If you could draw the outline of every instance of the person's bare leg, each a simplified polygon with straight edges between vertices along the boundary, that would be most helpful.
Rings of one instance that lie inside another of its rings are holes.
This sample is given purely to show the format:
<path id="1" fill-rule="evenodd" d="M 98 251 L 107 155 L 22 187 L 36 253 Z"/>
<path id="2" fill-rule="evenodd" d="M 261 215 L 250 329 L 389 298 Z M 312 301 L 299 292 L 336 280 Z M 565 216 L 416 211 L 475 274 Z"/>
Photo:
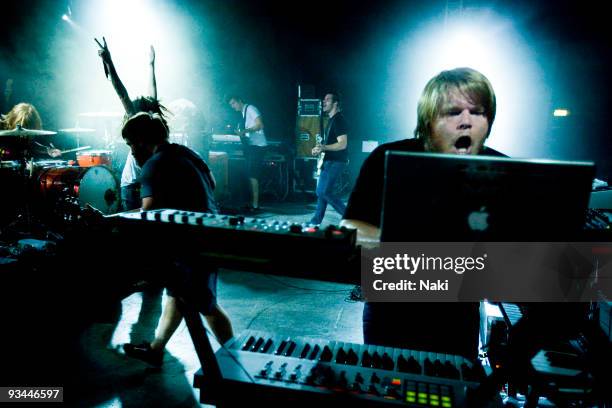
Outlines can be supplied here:
<path id="1" fill-rule="evenodd" d="M 155 339 L 151 343 L 151 350 L 163 350 L 170 339 L 180 324 L 183 317 L 177 305 L 177 299 L 168 295 L 166 303 L 164 306 L 162 314 L 159 321 Z"/>
<path id="2" fill-rule="evenodd" d="M 214 309 L 212 310 L 210 314 L 204 315 L 212 331 L 215 335 L 218 341 L 223 344 L 233 337 L 233 330 L 231 322 L 228 315 L 219 305 L 215 305 Z"/>
<path id="3" fill-rule="evenodd" d="M 254 208 L 258 208 L 259 206 L 259 184 L 257 179 L 255 178 L 249 178 L 249 179 L 251 186 L 252 207 Z"/>

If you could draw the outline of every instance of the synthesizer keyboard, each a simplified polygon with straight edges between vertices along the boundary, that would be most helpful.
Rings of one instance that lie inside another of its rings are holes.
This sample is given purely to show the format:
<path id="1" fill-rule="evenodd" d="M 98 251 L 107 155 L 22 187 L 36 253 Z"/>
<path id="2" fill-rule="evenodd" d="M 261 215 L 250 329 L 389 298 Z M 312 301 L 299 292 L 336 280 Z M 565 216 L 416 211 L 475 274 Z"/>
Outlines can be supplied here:
<path id="1" fill-rule="evenodd" d="M 604 394 L 609 396 L 609 370 L 608 363 L 612 357 L 609 339 L 595 321 L 588 325 L 586 321 L 587 308 L 583 307 L 585 322 L 578 327 L 574 318 L 568 317 L 569 313 L 560 307 L 568 308 L 568 304 L 550 304 L 547 309 L 548 314 L 539 309 L 548 306 L 539 304 L 527 304 L 501 303 L 499 305 L 509 330 L 515 329 L 521 318 L 543 319 L 547 316 L 555 320 L 554 311 L 563 316 L 563 321 L 558 324 L 576 328 L 574 333 L 569 332 L 558 334 L 556 338 L 549 339 L 531 358 L 530 362 L 532 367 L 531 372 L 520 377 L 520 382 L 525 381 L 528 377 L 535 378 L 536 383 L 548 385 L 541 393 L 559 406 L 600 406 L 596 401 Z M 541 338 L 542 336 L 532 332 L 531 338 Z M 501 356 L 493 357 L 499 361 Z M 580 305 L 574 308 L 580 311 Z M 536 311 L 536 317 L 532 316 Z"/>
<path id="2" fill-rule="evenodd" d="M 510 327 L 514 326 L 518 321 L 522 318 L 523 314 L 520 308 L 517 304 L 513 303 L 501 303 L 499 306 L 501 312 L 507 325 Z"/>
<path id="3" fill-rule="evenodd" d="M 447 354 L 299 337 L 294 338 L 255 331 L 247 331 L 229 341 L 216 355 L 224 381 L 231 384 L 231 390 L 242 385 L 259 396 L 266 395 L 282 401 L 294 397 L 304 401 L 349 401 L 353 404 L 357 399 L 367 406 L 375 406 L 392 403 L 408 406 L 451 407 L 466 406 L 466 387 L 476 387 L 484 374 L 481 366 L 460 356 Z M 194 375 L 194 387 L 201 389 L 201 402 L 212 403 L 207 398 L 205 379 L 201 370 Z"/>
<path id="4" fill-rule="evenodd" d="M 233 134 L 213 134 L 212 136 L 212 140 L 213 142 L 234 143 L 241 143 L 241 141 L 240 136 Z"/>
<path id="5" fill-rule="evenodd" d="M 325 228 L 321 228 L 307 224 L 300 224 L 275 220 L 166 209 L 118 213 L 105 218 L 123 233 L 136 235 L 134 242 L 141 242 L 147 238 L 154 246 L 156 240 L 163 239 L 163 244 L 167 251 L 182 250 L 196 252 L 201 255 L 214 259 L 221 265 L 230 267 L 235 266 L 263 267 L 267 271 L 274 273 L 273 266 L 277 265 L 284 269 L 285 274 L 341 282 L 357 283 L 360 279 L 358 249 L 356 245 L 356 230 L 331 225 Z"/>

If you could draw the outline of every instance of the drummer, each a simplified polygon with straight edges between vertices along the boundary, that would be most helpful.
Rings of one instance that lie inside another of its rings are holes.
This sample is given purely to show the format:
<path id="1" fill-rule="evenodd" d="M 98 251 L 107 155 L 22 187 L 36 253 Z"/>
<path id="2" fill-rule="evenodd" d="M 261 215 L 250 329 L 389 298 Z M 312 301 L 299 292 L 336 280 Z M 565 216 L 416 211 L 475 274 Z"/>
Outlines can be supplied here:
<path id="1" fill-rule="evenodd" d="M 139 112 L 152 112 L 161 115 L 164 120 L 167 109 L 159 103 L 157 96 L 157 90 L 155 74 L 155 52 L 152 45 L 150 49 L 150 96 L 144 96 L 131 100 L 125 87 L 121 81 L 117 73 L 108 48 L 105 38 L 103 36 L 103 44 L 95 40 L 99 47 L 98 54 L 102 59 L 106 75 L 110 80 L 125 110 L 125 114 L 124 121 Z M 123 209 L 128 210 L 140 208 L 141 204 L 139 179 L 141 173 L 141 169 L 136 163 L 131 152 L 128 154 L 121 178 L 121 193 Z"/>
<path id="2" fill-rule="evenodd" d="M 31 104 L 22 102 L 14 106 L 6 115 L 2 115 L 0 121 L 0 130 L 10 130 L 14 129 L 19 125 L 26 129 L 35 130 L 42 130 L 42 120 L 36 108 Z M 48 147 L 37 142 L 34 142 L 33 153 L 38 156 L 48 156 L 56 158 L 62 155 L 61 151 L 52 145 Z"/>

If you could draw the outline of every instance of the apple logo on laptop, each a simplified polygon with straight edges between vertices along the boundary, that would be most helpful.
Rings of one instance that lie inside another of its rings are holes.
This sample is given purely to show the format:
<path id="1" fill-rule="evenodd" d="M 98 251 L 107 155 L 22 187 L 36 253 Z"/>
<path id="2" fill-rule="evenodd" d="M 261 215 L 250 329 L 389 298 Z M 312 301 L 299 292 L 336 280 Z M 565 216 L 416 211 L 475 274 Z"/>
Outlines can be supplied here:
<path id="1" fill-rule="evenodd" d="M 479 211 L 474 211 L 469 214 L 468 219 L 468 224 L 471 230 L 476 231 L 483 231 L 488 229 L 488 220 L 489 214 L 486 210 L 486 206 L 482 206 Z"/>

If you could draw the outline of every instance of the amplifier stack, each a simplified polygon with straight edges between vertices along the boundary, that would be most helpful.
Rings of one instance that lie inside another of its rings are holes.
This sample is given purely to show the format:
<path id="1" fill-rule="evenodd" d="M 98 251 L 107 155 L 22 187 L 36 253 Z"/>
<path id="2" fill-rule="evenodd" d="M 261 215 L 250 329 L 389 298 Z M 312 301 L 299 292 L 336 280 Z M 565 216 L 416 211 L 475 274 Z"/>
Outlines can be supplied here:
<path id="1" fill-rule="evenodd" d="M 295 142 L 296 152 L 294 167 L 293 171 L 295 175 L 293 189 L 297 191 L 313 193 L 316 188 L 316 180 L 317 158 L 312 155 L 312 150 L 316 144 L 322 137 L 327 118 L 323 118 L 322 111 L 322 102 L 318 99 L 298 99 L 297 110 Z"/>

